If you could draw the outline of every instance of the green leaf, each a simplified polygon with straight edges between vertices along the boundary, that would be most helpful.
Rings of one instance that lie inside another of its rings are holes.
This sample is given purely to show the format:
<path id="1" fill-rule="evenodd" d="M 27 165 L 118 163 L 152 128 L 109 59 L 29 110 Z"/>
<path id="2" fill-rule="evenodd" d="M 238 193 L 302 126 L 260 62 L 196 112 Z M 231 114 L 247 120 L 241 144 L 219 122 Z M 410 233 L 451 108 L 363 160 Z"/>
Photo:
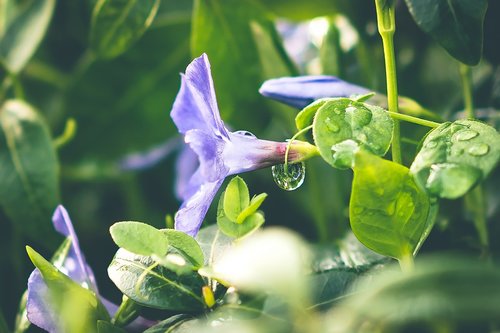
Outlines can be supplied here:
<path id="1" fill-rule="evenodd" d="M 92 15 L 90 42 L 92 48 L 101 58 L 113 58 L 123 53 L 135 42 L 142 36 L 154 20 L 160 4 L 160 0 L 99 0 L 95 6 Z"/>
<path id="2" fill-rule="evenodd" d="M 199 323 L 199 319 L 195 319 L 191 316 L 184 314 L 178 314 L 180 315 L 175 315 L 166 319 L 151 327 L 147 329 L 144 333 L 191 333 L 190 329 L 195 325 Z"/>
<path id="3" fill-rule="evenodd" d="M 137 303 L 148 307 L 176 311 L 185 311 L 194 312 L 199 311 L 204 308 L 204 303 L 200 293 L 205 281 L 195 272 L 188 274 L 179 275 L 161 266 L 158 266 L 152 258 L 133 254 L 123 249 L 119 249 L 116 254 L 108 269 L 108 275 L 122 293 Z"/>
<path id="4" fill-rule="evenodd" d="M 234 238 L 226 235 L 222 232 L 217 225 L 212 225 L 201 229 L 196 236 L 196 240 L 200 246 L 204 254 L 205 262 L 205 266 L 211 266 L 225 254 L 232 246 Z"/>
<path id="5" fill-rule="evenodd" d="M 156 255 L 160 257 L 164 256 L 167 252 L 168 248 L 168 241 L 163 232 L 147 224 L 139 222 L 128 221 L 126 222 L 120 222 L 116 223 L 110 227 L 110 232 L 114 242 L 120 247 L 136 254 L 148 256 L 152 255 Z"/>
<path id="6" fill-rule="evenodd" d="M 59 166 L 48 128 L 43 118 L 29 105 L 18 100 L 9 100 L 4 103 L 0 110 L 0 205 L 7 216 L 18 228 L 22 232 L 49 246 L 53 246 L 55 239 L 55 233 L 50 222 L 54 210 L 60 201 L 59 194 Z"/>
<path id="7" fill-rule="evenodd" d="M 434 257 L 420 260 L 411 274 L 402 274 L 400 270 L 395 267 L 375 276 L 370 276 L 359 281 L 354 289 L 351 297 L 347 298 L 328 315 L 332 320 L 326 324 L 332 331 L 342 333 L 356 331 L 360 324 L 366 327 L 384 327 L 384 332 L 405 331 L 413 323 L 429 324 L 439 322 L 444 324 L 449 323 L 473 323 L 477 329 L 477 323 L 484 323 L 497 320 L 500 315 L 500 287 L 498 283 L 500 276 L 498 268 L 476 260 L 468 260 L 449 257 Z"/>
<path id="8" fill-rule="evenodd" d="M 219 200 L 218 208 L 217 213 L 217 224 L 219 228 L 222 232 L 228 236 L 236 238 L 240 238 L 254 231 L 260 227 L 265 221 L 264 216 L 259 212 L 255 212 L 251 214 L 243 220 L 241 224 L 233 221 L 226 217 L 223 206 L 222 200 Z"/>
<path id="9" fill-rule="evenodd" d="M 421 239 L 427 231 L 427 221 L 430 205 L 427 195 L 414 182 L 407 168 L 396 163 L 386 160 L 365 152 L 360 151 L 356 154 L 352 189 L 349 212 L 351 228 L 358 239 L 367 247 L 378 253 L 398 259 L 414 254 Z"/>
<path id="10" fill-rule="evenodd" d="M 56 311 L 60 315 L 59 319 L 62 321 L 63 331 L 73 332 L 78 331 L 93 332 L 97 332 L 96 324 L 99 319 L 109 321 L 110 319 L 106 309 L 101 303 L 95 293 L 90 290 L 84 288 L 62 273 L 54 266 L 35 251 L 28 246 L 26 249 L 30 258 L 33 263 L 39 270 L 49 290 L 50 300 Z M 76 313 L 80 314 L 77 316 L 73 315 Z"/>
<path id="11" fill-rule="evenodd" d="M 262 123 L 262 117 L 268 117 L 263 99 L 259 95 L 258 90 L 264 78 L 257 47 L 251 25 L 258 24 L 266 35 L 273 35 L 274 25 L 260 5 L 252 0 L 195 0 L 194 7 L 192 25 L 191 46 L 192 56 L 197 57 L 202 53 L 207 53 L 210 60 L 213 78 L 216 91 L 221 92 L 217 97 L 222 118 L 237 126 L 245 125 L 245 128 L 260 127 Z"/>
<path id="12" fill-rule="evenodd" d="M 260 207 L 263 202 L 267 197 L 267 193 L 261 193 L 261 194 L 254 196 L 251 200 L 249 204 L 238 216 L 236 222 L 239 224 L 243 223 L 244 220 L 248 217 L 255 213 Z"/>
<path id="13" fill-rule="evenodd" d="M 482 180 L 484 180 L 497 164 L 500 158 L 500 136 L 494 128 L 478 121 L 470 120 L 459 120 L 452 123 L 448 122 L 443 124 L 429 132 L 423 142 L 422 147 L 410 168 L 411 172 L 414 176 L 417 183 L 431 195 L 451 199 L 457 198 L 465 194 L 475 185 Z"/>
<path id="14" fill-rule="evenodd" d="M 230 220 L 236 222 L 238 216 L 244 209 L 248 207 L 250 199 L 249 194 L 248 188 L 246 184 L 242 178 L 235 176 L 229 183 L 224 193 L 223 200 L 223 208 L 225 216 Z"/>
<path id="15" fill-rule="evenodd" d="M 204 255 L 202 250 L 200 246 L 196 240 L 192 237 L 188 235 L 183 232 L 171 229 L 166 229 L 162 230 L 168 241 L 169 246 L 173 247 L 177 250 L 191 262 L 196 268 L 201 268 L 204 264 Z"/>
<path id="16" fill-rule="evenodd" d="M 364 149 L 376 155 L 381 156 L 385 154 L 389 148 L 392 138 L 393 122 L 387 112 L 381 108 L 362 103 L 346 98 L 336 98 L 327 100 L 318 110 L 314 118 L 313 127 L 313 132 L 314 140 L 323 159 L 336 168 L 344 169 L 352 167 L 354 160 L 354 153 L 360 148 Z"/>
<path id="17" fill-rule="evenodd" d="M 327 98 L 325 99 L 320 99 L 315 101 L 307 106 L 302 110 L 298 113 L 295 119 L 295 123 L 298 130 L 301 130 L 311 125 L 313 122 L 314 117 L 319 109 L 320 108 L 326 103 L 331 100 Z"/>
<path id="18" fill-rule="evenodd" d="M 126 331 L 106 321 L 99 320 L 97 323 L 98 333 L 126 333 Z"/>
<path id="19" fill-rule="evenodd" d="M 406 0 L 406 3 L 413 17 L 417 24 L 422 30 L 430 35 L 455 58 L 468 65 L 474 65 L 478 64 L 481 58 L 483 45 L 483 24 L 486 11 L 488 4 L 488 0 Z"/>
<path id="20" fill-rule="evenodd" d="M 11 21 L 3 35 L 0 35 L 0 59 L 11 73 L 17 74 L 23 68 L 33 55 L 44 36 L 51 20 L 55 5 L 56 0 L 31 0 L 23 2 L 23 7 L 19 9 L 16 17 Z"/>
<path id="21" fill-rule="evenodd" d="M 0 311 L 0 332 L 6 332 L 4 333 L 10 332 L 6 321 L 2 311 Z"/>

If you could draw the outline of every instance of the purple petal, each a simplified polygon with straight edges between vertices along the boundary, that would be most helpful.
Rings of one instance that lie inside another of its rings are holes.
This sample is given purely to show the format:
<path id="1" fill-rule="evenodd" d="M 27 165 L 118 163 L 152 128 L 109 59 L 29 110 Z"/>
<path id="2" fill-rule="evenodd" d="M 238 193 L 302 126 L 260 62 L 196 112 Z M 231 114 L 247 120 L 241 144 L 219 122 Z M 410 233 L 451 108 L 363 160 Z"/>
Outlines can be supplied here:
<path id="1" fill-rule="evenodd" d="M 264 82 L 259 91 L 262 95 L 268 97 L 297 108 L 301 109 L 316 100 L 321 98 L 332 97 L 348 97 L 357 94 L 365 94 L 371 91 L 368 89 L 348 83 L 332 76 L 301 76 L 299 77 L 286 77 L 268 80 Z"/>
<path id="2" fill-rule="evenodd" d="M 200 227 L 214 197 L 223 182 L 224 178 L 213 182 L 208 182 L 201 185 L 196 193 L 185 201 L 184 202 L 175 216 L 175 229 L 182 231 L 194 237 L 197 233 Z"/>
<path id="3" fill-rule="evenodd" d="M 49 295 L 49 290 L 43 279 L 39 270 L 35 269 L 31 274 L 28 280 L 28 296 L 26 308 L 28 320 L 33 324 L 49 332 L 58 332 L 57 321 L 57 315 L 51 308 L 48 301 Z"/>
<path id="4" fill-rule="evenodd" d="M 188 131 L 185 136 L 185 142 L 189 144 L 190 148 L 198 155 L 199 164 L 199 168 L 202 176 L 206 182 L 213 182 L 217 180 L 222 179 L 226 176 L 229 170 L 225 165 L 222 154 L 227 143 L 229 143 L 219 138 L 214 137 L 202 130 L 193 129 Z"/>
<path id="5" fill-rule="evenodd" d="M 167 157 L 178 148 L 179 148 L 182 143 L 179 137 L 175 137 L 169 139 L 165 142 L 150 149 L 144 152 L 130 154 L 124 157 L 119 163 L 120 168 L 123 170 L 137 170 L 146 169 L 154 166 Z"/>
<path id="6" fill-rule="evenodd" d="M 194 151 L 188 145 L 184 145 L 184 147 L 181 151 L 177 157 L 176 164 L 176 170 L 175 189 L 177 198 L 181 200 L 185 200 L 196 192 L 197 188 L 202 182 L 200 177 L 196 177 L 200 179 L 195 182 L 192 181 L 196 171 L 198 169 L 199 165 L 198 157 Z"/>
<path id="7" fill-rule="evenodd" d="M 88 287 L 92 289 L 97 293 L 97 287 L 94 275 L 91 269 L 86 263 L 85 258 L 81 252 L 78 239 L 67 211 L 61 204 L 56 209 L 53 215 L 53 224 L 56 230 L 57 231 L 64 236 L 71 238 L 71 246 L 67 257 L 64 262 L 62 267 L 57 267 L 60 269 L 74 281 L 80 284 L 87 284 Z"/>
<path id="8" fill-rule="evenodd" d="M 171 112 L 171 116 L 180 133 L 185 134 L 188 130 L 197 129 L 201 129 L 220 137 L 228 137 L 227 131 L 220 117 L 210 70 L 210 64 L 205 53 L 193 60 L 186 70 L 185 75 L 181 75 L 182 80 L 180 90 L 175 101 Z"/>

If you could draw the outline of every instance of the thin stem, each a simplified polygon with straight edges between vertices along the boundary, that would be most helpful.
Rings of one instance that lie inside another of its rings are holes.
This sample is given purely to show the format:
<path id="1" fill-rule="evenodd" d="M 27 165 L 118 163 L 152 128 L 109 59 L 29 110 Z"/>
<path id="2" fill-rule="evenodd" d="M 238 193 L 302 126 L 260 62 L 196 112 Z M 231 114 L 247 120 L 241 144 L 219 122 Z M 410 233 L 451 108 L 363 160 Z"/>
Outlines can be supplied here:
<path id="1" fill-rule="evenodd" d="M 301 130 L 294 135 L 288 142 L 287 147 L 286 145 L 285 156 L 284 169 L 285 173 L 288 173 L 288 158 L 290 147 L 293 142 L 297 137 L 310 130 L 311 128 L 312 130 L 313 125 L 311 125 Z"/>
<path id="2" fill-rule="evenodd" d="M 398 95 L 397 82 L 396 65 L 393 38 L 395 31 L 395 0 L 375 0 L 376 5 L 378 29 L 382 39 L 383 45 L 385 64 L 387 86 L 388 106 L 390 112 L 398 113 Z M 393 131 L 392 154 L 393 161 L 402 164 L 400 137 L 400 125 L 398 121 L 395 121 Z"/>
<path id="3" fill-rule="evenodd" d="M 124 295 L 121 303 L 112 320 L 112 323 L 120 327 L 126 326 L 128 324 L 138 317 L 139 313 L 138 312 L 138 308 L 135 302 L 134 303 L 131 299 Z"/>
<path id="4" fill-rule="evenodd" d="M 397 113 L 389 111 L 387 111 L 390 117 L 397 120 L 400 120 L 420 125 L 432 128 L 435 128 L 442 124 L 440 124 L 440 123 L 415 117 L 407 115 L 401 113 Z"/>
<path id="5" fill-rule="evenodd" d="M 475 112 L 473 98 L 472 72 L 471 67 L 462 63 L 459 64 L 459 69 L 461 77 L 463 90 L 464 101 L 464 105 L 467 118 L 474 119 L 475 117 Z"/>
<path id="6" fill-rule="evenodd" d="M 402 257 L 398 259 L 401 269 L 404 273 L 411 273 L 414 269 L 414 260 L 413 256 L 411 252 L 406 252 Z"/>

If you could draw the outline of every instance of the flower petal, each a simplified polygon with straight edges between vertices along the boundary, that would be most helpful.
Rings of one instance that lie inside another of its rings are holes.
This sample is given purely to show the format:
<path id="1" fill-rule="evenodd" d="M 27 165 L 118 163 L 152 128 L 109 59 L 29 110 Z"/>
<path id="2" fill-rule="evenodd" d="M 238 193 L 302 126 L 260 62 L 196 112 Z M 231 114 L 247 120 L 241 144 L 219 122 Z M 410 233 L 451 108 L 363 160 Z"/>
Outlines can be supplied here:
<path id="1" fill-rule="evenodd" d="M 28 320 L 33 324 L 49 332 L 58 332 L 57 323 L 57 315 L 51 308 L 48 301 L 49 295 L 49 290 L 43 279 L 39 270 L 35 269 L 31 274 L 28 280 L 28 297 L 26 307 Z"/>
<path id="2" fill-rule="evenodd" d="M 188 131 L 185 136 L 185 142 L 189 144 L 190 148 L 198 155 L 199 167 L 201 174 L 206 182 L 213 182 L 217 180 L 222 179 L 226 176 L 229 170 L 225 165 L 222 154 L 225 146 L 229 143 L 219 138 L 214 137 L 202 130 L 194 129 Z"/>
<path id="3" fill-rule="evenodd" d="M 177 157 L 175 168 L 176 168 L 175 190 L 177 198 L 181 200 L 185 200 L 194 194 L 202 182 L 202 178 L 199 172 L 197 172 L 198 176 L 195 177 L 195 173 L 199 167 L 198 155 L 187 145 L 186 144 Z"/>
<path id="4" fill-rule="evenodd" d="M 179 137 L 173 137 L 175 138 L 170 138 L 164 142 L 158 145 L 153 147 L 147 151 L 129 154 L 124 157 L 120 162 L 119 160 L 119 165 L 122 170 L 137 170 L 146 169 L 154 166 L 170 155 L 182 145 L 183 145 Z"/>
<path id="5" fill-rule="evenodd" d="M 184 202 L 175 216 L 175 229 L 182 231 L 194 237 L 197 233 L 209 208 L 211 203 L 222 183 L 224 179 L 221 179 L 214 182 L 206 182 L 201 185 L 196 193 L 185 201 Z"/>
<path id="6" fill-rule="evenodd" d="M 324 76 L 320 75 L 317 76 L 284 77 L 265 81 L 259 90 L 262 95 L 268 97 L 297 108 L 301 109 L 316 100 L 321 98 L 332 97 L 348 97 L 355 94 L 366 94 L 371 90 L 343 81 L 333 76 Z"/>
<path id="7" fill-rule="evenodd" d="M 201 56 L 193 60 L 187 68 L 185 75 L 181 75 L 182 80 L 180 89 L 175 101 L 171 112 L 171 116 L 175 123 L 180 133 L 185 134 L 188 130 L 197 129 L 203 129 L 208 133 L 212 133 L 220 137 L 228 138 L 228 133 L 220 117 L 210 70 L 210 64 L 206 54 L 202 54 Z"/>

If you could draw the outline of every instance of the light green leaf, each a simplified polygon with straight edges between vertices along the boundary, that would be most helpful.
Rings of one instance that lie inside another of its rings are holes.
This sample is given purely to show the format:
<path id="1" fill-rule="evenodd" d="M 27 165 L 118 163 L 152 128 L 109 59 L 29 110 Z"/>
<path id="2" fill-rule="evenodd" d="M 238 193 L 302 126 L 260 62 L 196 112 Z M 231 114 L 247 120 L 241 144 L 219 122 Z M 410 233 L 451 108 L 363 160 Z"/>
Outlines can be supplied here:
<path id="1" fill-rule="evenodd" d="M 359 102 L 346 98 L 336 98 L 327 100 L 317 111 L 313 123 L 313 132 L 314 140 L 323 159 L 336 168 L 344 169 L 352 167 L 355 152 L 359 149 L 364 149 L 376 155 L 381 156 L 385 154 L 389 148 L 392 140 L 393 121 L 384 109 L 379 107 Z"/>
<path id="2" fill-rule="evenodd" d="M 205 262 L 205 266 L 210 266 L 212 265 L 231 248 L 234 240 L 234 238 L 226 235 L 222 232 L 217 225 L 212 225 L 201 229 L 196 236 L 196 240 L 202 249 L 204 254 Z"/>
<path id="3" fill-rule="evenodd" d="M 265 220 L 263 215 L 259 212 L 255 212 L 244 219 L 241 224 L 228 219 L 226 215 L 222 206 L 223 205 L 221 200 L 219 200 L 218 208 L 217 213 L 217 224 L 220 230 L 229 237 L 240 238 L 256 230 L 263 224 Z"/>
<path id="4" fill-rule="evenodd" d="M 423 142 L 420 150 L 410 168 L 411 172 L 414 176 L 417 183 L 431 195 L 451 199 L 457 198 L 463 195 L 479 182 L 485 179 L 497 164 L 500 158 L 500 136 L 494 128 L 478 121 L 470 120 L 459 120 L 452 123 L 448 122 L 443 124 L 429 132 Z"/>
<path id="5" fill-rule="evenodd" d="M 168 241 L 169 246 L 173 247 L 177 250 L 191 262 L 196 268 L 201 268 L 204 264 L 204 255 L 202 250 L 200 246 L 196 240 L 192 237 L 188 235 L 183 232 L 171 229 L 166 229 L 162 230 Z"/>
<path id="6" fill-rule="evenodd" d="M 251 200 L 248 206 L 238 215 L 236 223 L 240 224 L 244 222 L 247 217 L 248 217 L 256 212 L 260 207 L 263 202 L 267 197 L 267 193 L 261 193 L 261 194 L 254 196 Z"/>
<path id="7" fill-rule="evenodd" d="M 244 209 L 248 207 L 250 199 L 249 194 L 248 188 L 246 184 L 242 178 L 235 176 L 229 183 L 224 193 L 223 200 L 223 208 L 225 216 L 230 220 L 236 222 L 239 215 Z"/>
<path id="8" fill-rule="evenodd" d="M 0 205 L 7 216 L 20 230 L 48 246 L 55 242 L 55 234 L 50 223 L 52 214 L 59 201 L 59 166 L 48 128 L 43 118 L 29 105 L 18 100 L 9 100 L 4 103 L 0 110 Z"/>
<path id="9" fill-rule="evenodd" d="M 417 24 L 421 29 L 432 37 L 454 57 L 460 61 L 468 65 L 476 65 L 481 59 L 483 44 L 483 24 L 486 11 L 488 4 L 488 0 L 405 0 L 409 10 Z"/>
<path id="10" fill-rule="evenodd" d="M 10 23 L 7 28 L 0 41 L 0 58 L 8 70 L 14 74 L 20 72 L 33 55 L 44 36 L 51 20 L 55 5 L 56 0 L 30 0 L 23 2 L 23 7 L 18 10 L 17 15 Z"/>
<path id="11" fill-rule="evenodd" d="M 330 100 L 330 99 L 326 98 L 324 99 L 320 99 L 315 101 L 307 106 L 302 110 L 298 113 L 295 119 L 295 123 L 298 130 L 301 130 L 311 125 L 313 122 L 314 117 L 316 113 L 324 104 Z"/>
<path id="12" fill-rule="evenodd" d="M 398 259 L 414 254 L 422 238 L 428 231 L 428 224 L 427 220 L 429 215 L 430 203 L 426 194 L 414 183 L 413 178 L 409 173 L 409 169 L 399 164 L 381 158 L 366 152 L 360 151 L 355 158 L 354 176 L 349 211 L 351 228 L 358 239 L 367 247 L 378 253 Z"/>
<path id="13" fill-rule="evenodd" d="M 49 294 L 50 300 L 55 309 L 55 312 L 59 314 L 62 325 L 62 331 L 74 332 L 75 331 L 97 332 L 97 320 L 104 320 L 109 321 L 110 319 L 106 309 L 101 303 L 95 293 L 90 290 L 84 288 L 59 271 L 59 270 L 30 247 L 27 247 L 27 251 L 30 258 L 33 263 L 39 270 L 49 290 Z M 77 316 L 73 315 L 76 313 L 80 314 Z"/>
<path id="14" fill-rule="evenodd" d="M 92 21 L 90 37 L 90 43 L 94 51 L 102 58 L 112 58 L 117 56 L 124 52 L 135 42 L 141 37 L 154 20 L 160 4 L 160 0 L 99 0 L 95 6 L 92 15 Z"/>
<path id="15" fill-rule="evenodd" d="M 110 232 L 114 242 L 119 246 L 133 253 L 147 256 L 150 255 L 156 255 L 160 257 L 166 255 L 168 248 L 168 242 L 167 238 L 162 231 L 157 229 L 150 225 L 139 222 L 128 221 L 126 222 L 120 222 L 116 223 L 110 227 Z"/>
<path id="16" fill-rule="evenodd" d="M 108 269 L 108 275 L 122 293 L 139 304 L 153 308 L 177 311 L 188 311 L 192 312 L 199 311 L 205 306 L 200 293 L 205 281 L 195 272 L 188 274 L 179 275 L 159 265 L 150 257 L 133 254 L 123 249 L 119 249 L 116 254 Z"/>

